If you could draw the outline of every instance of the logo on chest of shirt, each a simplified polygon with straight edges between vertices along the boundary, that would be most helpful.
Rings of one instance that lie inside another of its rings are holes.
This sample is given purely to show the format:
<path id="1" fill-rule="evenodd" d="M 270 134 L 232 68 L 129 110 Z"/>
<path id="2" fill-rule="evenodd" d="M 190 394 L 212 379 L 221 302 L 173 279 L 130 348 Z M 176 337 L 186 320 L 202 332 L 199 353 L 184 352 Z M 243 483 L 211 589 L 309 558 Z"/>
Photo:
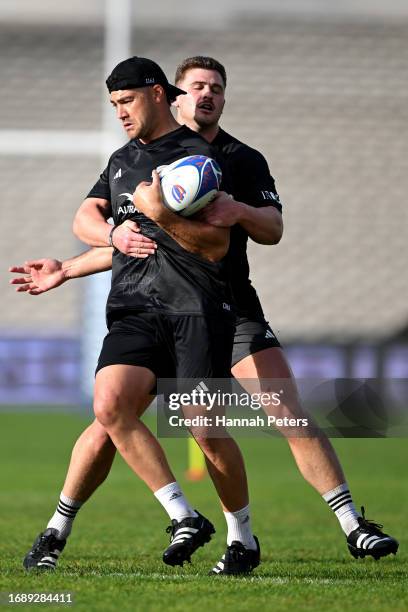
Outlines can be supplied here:
<path id="1" fill-rule="evenodd" d="M 117 202 L 120 198 L 124 198 L 122 202 L 118 203 L 117 213 L 125 215 L 126 214 L 130 214 L 140 212 L 133 203 L 133 195 L 130 193 L 120 193 L 117 198 Z"/>

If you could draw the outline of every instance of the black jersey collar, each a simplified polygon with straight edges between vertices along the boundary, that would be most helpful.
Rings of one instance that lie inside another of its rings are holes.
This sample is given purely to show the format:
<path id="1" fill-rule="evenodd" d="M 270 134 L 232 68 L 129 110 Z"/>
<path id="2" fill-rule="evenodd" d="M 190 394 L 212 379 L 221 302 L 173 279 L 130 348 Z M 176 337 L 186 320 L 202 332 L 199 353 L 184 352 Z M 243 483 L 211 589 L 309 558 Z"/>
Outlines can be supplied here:
<path id="1" fill-rule="evenodd" d="M 132 145 L 139 149 L 144 150 L 154 148 L 159 145 L 166 140 L 170 138 L 178 137 L 182 135 L 187 131 L 190 131 L 188 127 L 182 124 L 180 127 L 165 134 L 145 144 L 140 141 L 140 140 L 136 138 L 130 141 L 131 145 Z"/>
<path id="2" fill-rule="evenodd" d="M 225 140 L 228 135 L 220 126 L 215 137 L 210 143 L 212 145 L 221 145 Z"/>

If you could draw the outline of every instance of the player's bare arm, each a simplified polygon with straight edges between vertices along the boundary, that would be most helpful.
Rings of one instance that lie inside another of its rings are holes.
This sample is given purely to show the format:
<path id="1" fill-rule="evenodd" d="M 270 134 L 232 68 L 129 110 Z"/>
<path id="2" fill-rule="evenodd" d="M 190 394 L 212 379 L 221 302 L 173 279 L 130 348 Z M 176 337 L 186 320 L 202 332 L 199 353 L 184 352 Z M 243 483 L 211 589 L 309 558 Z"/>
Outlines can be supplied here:
<path id="1" fill-rule="evenodd" d="M 274 206 L 269 206 L 261 208 L 256 208 L 240 202 L 241 207 L 241 211 L 239 223 L 247 232 L 250 238 L 258 244 L 271 245 L 278 244 L 283 234 L 283 221 L 281 212 L 277 210 Z"/>
<path id="2" fill-rule="evenodd" d="M 224 192 L 219 192 L 213 202 L 209 204 L 200 213 L 200 219 L 204 220 L 208 223 L 217 227 L 231 227 L 236 224 L 240 224 L 254 241 L 260 244 L 270 245 L 279 243 L 283 233 L 283 225 L 282 214 L 273 206 L 258 208 L 233 200 L 229 195 Z"/>
<path id="3" fill-rule="evenodd" d="M 134 192 L 133 201 L 137 209 L 141 211 L 170 235 L 184 248 L 190 252 L 198 254 L 213 262 L 218 261 L 226 255 L 229 247 L 229 228 L 213 226 L 206 222 L 198 219 L 190 220 L 177 215 L 165 207 L 162 200 L 159 175 L 154 170 L 151 183 L 145 182 L 140 183 Z"/>
<path id="4" fill-rule="evenodd" d="M 138 257 L 146 257 L 154 252 L 157 247 L 156 243 L 149 238 L 144 236 L 140 232 L 140 228 L 136 222 L 128 220 L 114 228 L 107 220 L 111 217 L 112 212 L 110 202 L 101 198 L 86 198 L 75 215 L 73 226 L 73 232 L 83 243 L 96 247 L 104 247 L 108 245 L 112 245 L 126 255 Z"/>
<path id="5" fill-rule="evenodd" d="M 39 295 L 45 292 L 58 287 L 68 280 L 81 277 L 100 272 L 105 271 L 110 269 L 112 265 L 112 257 L 113 249 L 109 247 L 103 248 L 94 248 L 87 251 L 78 256 L 62 261 L 55 259 L 45 258 L 27 261 L 23 265 L 10 267 L 8 271 L 23 275 L 10 280 L 10 284 L 17 285 L 16 292 L 26 292 L 32 295 Z"/>
<path id="6" fill-rule="evenodd" d="M 101 198 L 86 198 L 81 205 L 75 215 L 73 225 L 73 232 L 80 240 L 91 246 L 103 247 L 109 245 L 109 237 L 112 226 L 108 223 L 108 219 L 112 216 L 111 206 L 109 201 Z"/>

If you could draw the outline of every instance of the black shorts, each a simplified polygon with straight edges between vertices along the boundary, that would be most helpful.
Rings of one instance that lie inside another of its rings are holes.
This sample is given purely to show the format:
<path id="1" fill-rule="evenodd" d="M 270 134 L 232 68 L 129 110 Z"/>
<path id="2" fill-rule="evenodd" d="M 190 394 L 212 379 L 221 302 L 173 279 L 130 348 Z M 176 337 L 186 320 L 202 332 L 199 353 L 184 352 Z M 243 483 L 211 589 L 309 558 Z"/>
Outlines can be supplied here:
<path id="1" fill-rule="evenodd" d="M 168 314 L 142 312 L 142 313 L 125 313 L 116 315 L 104 340 L 97 367 L 96 372 L 106 366 L 120 364 L 140 366 L 148 368 L 159 378 L 226 378 L 230 376 L 232 349 L 235 326 L 233 320 L 215 316 L 174 315 Z"/>
<path id="2" fill-rule="evenodd" d="M 236 325 L 236 329 L 234 338 L 232 359 L 232 363 L 231 367 L 235 366 L 238 362 L 248 356 L 268 348 L 281 347 L 280 343 L 269 325 L 267 321 L 256 321 L 245 318 L 238 318 Z"/>

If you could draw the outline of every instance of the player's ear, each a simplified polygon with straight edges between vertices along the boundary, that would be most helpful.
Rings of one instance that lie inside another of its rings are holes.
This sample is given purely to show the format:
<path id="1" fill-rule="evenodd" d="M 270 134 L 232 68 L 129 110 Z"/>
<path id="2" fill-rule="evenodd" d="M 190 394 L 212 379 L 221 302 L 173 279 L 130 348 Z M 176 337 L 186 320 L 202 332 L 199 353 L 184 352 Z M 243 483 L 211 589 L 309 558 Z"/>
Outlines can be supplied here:
<path id="1" fill-rule="evenodd" d="M 166 97 L 166 93 L 163 87 L 164 86 L 158 85 L 160 84 L 156 84 L 152 86 L 153 95 L 153 101 L 159 103 L 162 99 Z"/>

